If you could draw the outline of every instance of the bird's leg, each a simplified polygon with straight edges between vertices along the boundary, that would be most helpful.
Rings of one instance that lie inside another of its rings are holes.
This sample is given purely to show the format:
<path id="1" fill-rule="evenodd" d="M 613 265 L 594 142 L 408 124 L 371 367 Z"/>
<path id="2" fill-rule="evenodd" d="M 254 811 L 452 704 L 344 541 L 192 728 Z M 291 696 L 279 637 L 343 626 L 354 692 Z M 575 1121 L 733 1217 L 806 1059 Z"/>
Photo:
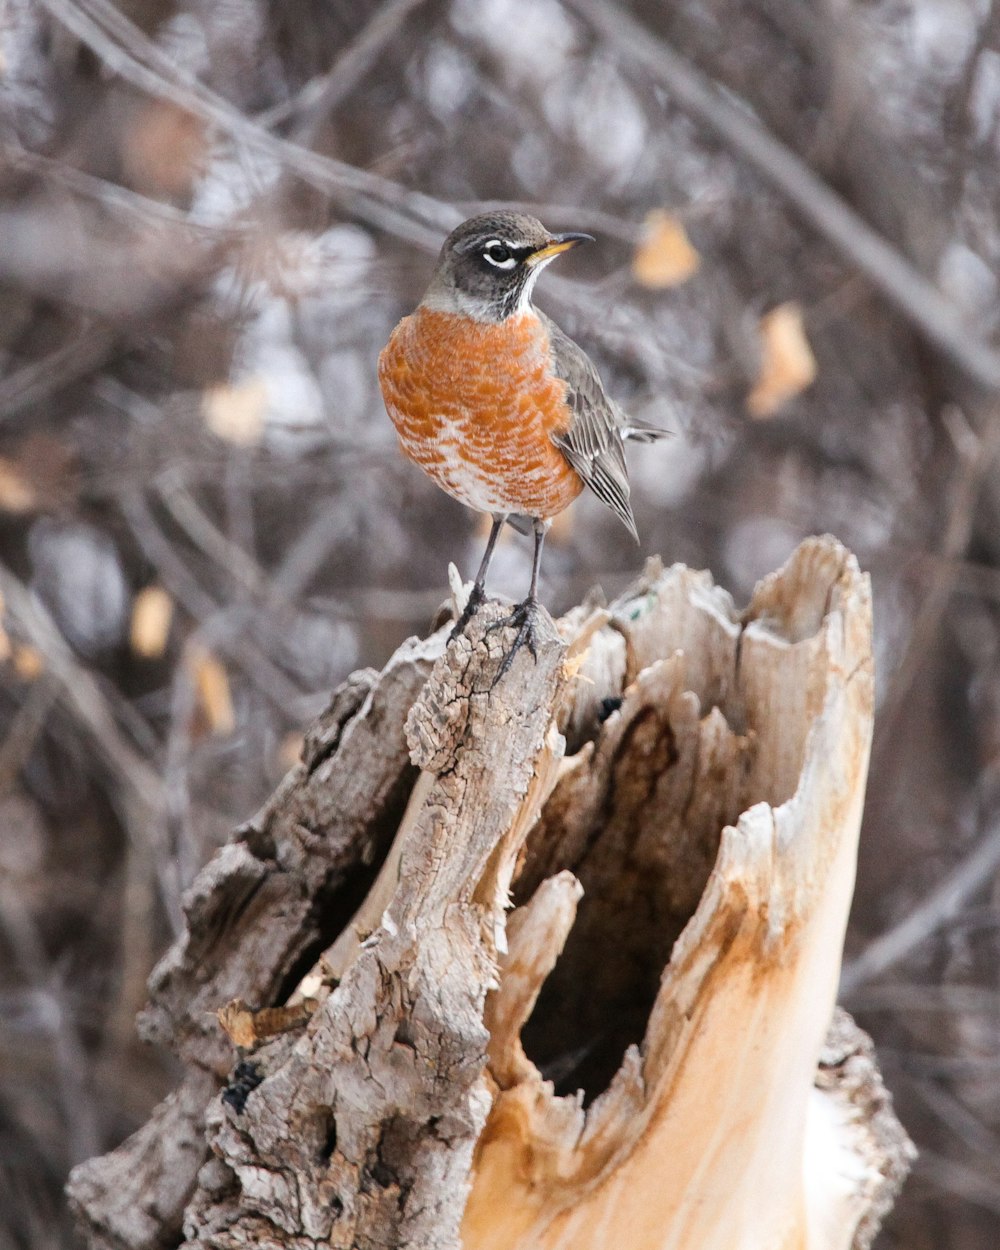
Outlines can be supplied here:
<path id="1" fill-rule="evenodd" d="M 449 641 L 453 640 L 462 633 L 485 599 L 485 581 L 498 536 L 506 518 L 502 516 L 495 516 L 482 560 L 474 583 L 465 607 L 455 624 L 449 637 Z"/>
<path id="2" fill-rule="evenodd" d="M 537 519 L 533 523 L 535 544 L 531 580 L 528 596 L 523 602 L 517 605 L 505 624 L 517 626 L 518 630 L 511 648 L 505 657 L 494 681 L 493 686 L 502 678 L 512 665 L 515 656 L 522 646 L 526 645 L 537 663 L 537 646 L 536 629 L 538 620 L 539 606 L 537 596 L 537 586 L 543 545 L 549 522 Z"/>

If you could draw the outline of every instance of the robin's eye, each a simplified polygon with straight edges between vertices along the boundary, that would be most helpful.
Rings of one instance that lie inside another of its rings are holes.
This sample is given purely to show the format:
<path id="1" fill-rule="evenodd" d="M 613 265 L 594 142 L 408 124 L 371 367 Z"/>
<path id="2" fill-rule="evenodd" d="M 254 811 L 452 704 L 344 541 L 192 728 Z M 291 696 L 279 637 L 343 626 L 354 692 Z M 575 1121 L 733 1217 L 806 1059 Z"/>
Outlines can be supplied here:
<path id="1" fill-rule="evenodd" d="M 485 245 L 483 252 L 484 258 L 495 267 L 508 270 L 513 268 L 517 262 L 516 258 L 507 246 L 497 240 L 493 240 Z"/>

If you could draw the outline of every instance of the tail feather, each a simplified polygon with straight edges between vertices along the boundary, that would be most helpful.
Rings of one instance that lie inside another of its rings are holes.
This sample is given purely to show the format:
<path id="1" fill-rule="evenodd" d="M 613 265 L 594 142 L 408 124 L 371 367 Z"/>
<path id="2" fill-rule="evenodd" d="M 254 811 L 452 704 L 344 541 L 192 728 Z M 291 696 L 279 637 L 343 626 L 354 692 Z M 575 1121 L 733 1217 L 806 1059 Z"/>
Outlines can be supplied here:
<path id="1" fill-rule="evenodd" d="M 650 443 L 674 436 L 674 432 L 666 430 L 640 419 L 629 417 L 621 432 L 624 439 L 643 443 Z"/>

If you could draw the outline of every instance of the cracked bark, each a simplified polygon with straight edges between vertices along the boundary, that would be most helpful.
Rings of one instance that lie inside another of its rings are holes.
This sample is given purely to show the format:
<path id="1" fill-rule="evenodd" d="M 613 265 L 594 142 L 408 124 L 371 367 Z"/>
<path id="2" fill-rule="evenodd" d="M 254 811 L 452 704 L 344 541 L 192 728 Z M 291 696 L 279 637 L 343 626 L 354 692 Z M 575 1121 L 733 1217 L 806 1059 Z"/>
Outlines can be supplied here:
<path id="1" fill-rule="evenodd" d="M 851 556 L 830 538 L 805 542 L 785 568 L 762 583 L 742 616 L 706 575 L 651 563 L 641 581 L 610 608 L 576 608 L 492 689 L 506 640 L 498 605 L 487 605 L 460 640 L 445 646 L 446 631 L 404 644 L 383 671 L 354 674 L 307 737 L 303 759 L 266 806 L 203 871 L 186 901 L 187 932 L 154 973 L 144 1035 L 170 1045 L 188 1066 L 183 1086 L 118 1150 L 75 1169 L 69 1195 L 92 1247 L 315 1247 L 593 1247 L 847 1250 L 867 1247 L 907 1170 L 912 1150 L 882 1088 L 868 1040 L 833 1006 L 854 869 L 872 718 L 869 587 Z M 238 1055 L 213 1015 L 235 998 L 263 1009 L 306 999 L 310 1010 L 287 1013 L 295 1026 Z"/>

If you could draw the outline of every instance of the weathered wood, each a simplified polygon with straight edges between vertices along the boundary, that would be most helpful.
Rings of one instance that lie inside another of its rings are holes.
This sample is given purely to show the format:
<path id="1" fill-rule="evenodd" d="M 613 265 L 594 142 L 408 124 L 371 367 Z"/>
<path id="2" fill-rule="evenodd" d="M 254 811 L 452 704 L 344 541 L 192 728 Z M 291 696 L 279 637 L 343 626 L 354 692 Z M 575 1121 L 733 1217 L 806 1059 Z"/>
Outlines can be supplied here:
<path id="1" fill-rule="evenodd" d="M 186 1239 L 204 1247 L 595 1247 L 837 1250 L 868 1245 L 908 1166 L 910 1144 L 894 1119 L 865 1042 L 842 1017 L 830 1029 L 854 866 L 872 720 L 869 590 L 852 557 L 830 538 L 805 542 L 785 568 L 762 584 L 742 616 L 706 575 L 651 563 L 642 581 L 608 609 L 577 609 L 494 685 L 509 634 L 499 605 L 487 605 L 463 637 L 445 647 L 445 632 L 403 646 L 382 674 L 355 674 L 307 740 L 305 757 L 265 809 L 201 874 L 187 902 L 188 932 L 153 975 L 146 1035 L 169 1042 L 190 1068 L 184 1092 L 115 1153 L 77 1168 L 69 1190 L 92 1245 L 137 1248 Z M 260 1044 L 220 1098 L 216 1091 L 237 1058 L 213 1014 L 235 997 L 263 1007 L 316 999 L 287 1017 L 299 1026 Z"/>
<path id="2" fill-rule="evenodd" d="M 656 575 L 614 607 L 613 620 L 626 637 L 632 685 L 598 741 L 570 761 L 545 811 L 525 876 L 532 912 L 557 869 L 571 868 L 583 885 L 584 904 L 550 978 L 585 1040 L 611 1035 L 613 1068 L 590 1062 L 604 1092 L 587 1108 L 554 1092 L 522 1055 L 509 1028 L 507 1049 L 490 1061 L 496 1089 L 491 1116 L 479 1146 L 463 1232 L 465 1247 L 599 1247 L 625 1235 L 630 1246 L 698 1249 L 866 1246 L 878 1221 L 869 1214 L 897 1186 L 908 1156 L 902 1135 L 891 1152 L 856 1139 L 828 1105 L 829 1084 L 816 1083 L 817 1065 L 831 1018 L 851 890 L 871 727 L 872 700 L 868 586 L 847 555 L 830 540 L 804 544 L 784 571 L 762 584 L 741 620 L 705 578 L 680 569 Z M 516 976 L 502 976 L 499 999 L 512 991 L 525 1002 L 523 951 L 511 947 Z M 551 1057 L 568 1038 L 562 1019 L 553 1016 L 538 1046 Z M 844 1195 L 845 1157 L 865 1182 Z M 529 960 L 545 975 L 544 954 L 535 943 Z M 558 947 L 565 937 L 566 919 L 548 930 Z M 649 1022 L 628 1016 L 646 1002 Z M 824 1155 L 805 1148 L 824 1139 Z"/>

